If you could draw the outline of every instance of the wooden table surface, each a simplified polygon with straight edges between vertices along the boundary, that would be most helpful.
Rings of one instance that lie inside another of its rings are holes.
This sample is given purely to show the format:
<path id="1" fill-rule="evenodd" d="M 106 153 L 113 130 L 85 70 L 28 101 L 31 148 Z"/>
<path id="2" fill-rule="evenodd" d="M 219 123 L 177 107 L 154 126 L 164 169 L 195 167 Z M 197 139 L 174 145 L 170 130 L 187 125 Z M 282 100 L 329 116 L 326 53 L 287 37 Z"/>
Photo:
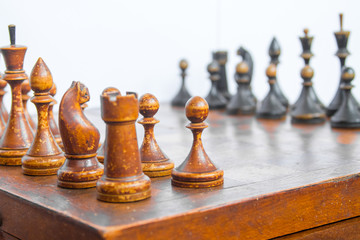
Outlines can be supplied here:
<path id="1" fill-rule="evenodd" d="M 20 167 L 0 166 L 0 202 L 1 230 L 22 239 L 204 239 L 266 239 L 278 237 L 354 217 L 360 216 L 360 163 L 359 132 L 354 130 L 331 130 L 329 123 L 313 126 L 290 125 L 289 117 L 286 121 L 259 121 L 252 117 L 227 116 L 224 112 L 212 111 L 207 120 L 209 128 L 205 129 L 203 135 L 204 147 L 213 162 L 224 170 L 224 186 L 206 189 L 184 189 L 171 186 L 170 177 L 152 179 L 152 198 L 143 201 L 132 203 L 107 203 L 96 200 L 96 188 L 78 190 L 58 188 L 56 184 L 57 176 L 35 177 L 22 175 Z M 192 133 L 184 127 L 188 122 L 182 108 L 172 108 L 166 104 L 162 104 L 156 117 L 161 122 L 155 126 L 155 136 L 162 150 L 178 165 L 186 158 L 192 143 Z M 104 134 L 105 124 L 101 119 L 99 109 L 89 109 L 84 112 Z M 138 141 L 140 146 L 143 136 L 143 127 L 137 124 Z"/>

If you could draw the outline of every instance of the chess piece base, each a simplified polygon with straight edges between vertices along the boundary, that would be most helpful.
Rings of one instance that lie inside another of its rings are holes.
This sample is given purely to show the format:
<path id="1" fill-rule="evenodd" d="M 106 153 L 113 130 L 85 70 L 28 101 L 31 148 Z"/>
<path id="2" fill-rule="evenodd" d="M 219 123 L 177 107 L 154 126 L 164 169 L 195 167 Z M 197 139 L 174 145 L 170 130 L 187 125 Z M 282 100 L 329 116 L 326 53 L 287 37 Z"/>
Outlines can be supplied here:
<path id="1" fill-rule="evenodd" d="M 65 160 L 65 158 L 63 154 L 62 153 L 58 155 L 48 156 L 33 156 L 25 155 L 22 159 L 22 166 L 23 174 L 28 175 L 40 176 L 49 175 L 55 175 L 60 167 L 62 166 Z"/>
<path id="2" fill-rule="evenodd" d="M 28 149 L 0 149 L 0 165 L 5 165 L 20 166 L 22 165 L 21 160 L 23 156 L 27 153 Z"/>
<path id="3" fill-rule="evenodd" d="M 73 160 L 66 159 L 65 162 L 58 172 L 58 183 L 57 183 L 59 187 L 68 188 L 88 188 L 95 187 L 98 180 L 103 174 L 103 167 L 97 160 L 95 156 L 94 157 L 83 159 L 71 159 Z"/>
<path id="4" fill-rule="evenodd" d="M 100 163 L 104 163 L 104 156 L 97 156 L 97 158 Z"/>
<path id="5" fill-rule="evenodd" d="M 355 129 L 359 129 L 360 127 L 360 122 L 355 122 L 351 123 L 347 122 L 331 122 L 331 127 L 334 128 L 338 128 Z"/>
<path id="6" fill-rule="evenodd" d="M 172 161 L 168 160 L 160 162 L 142 162 L 142 167 L 144 174 L 145 174 L 150 177 L 159 177 L 171 175 L 172 171 L 173 167 L 174 169 L 174 164 Z"/>
<path id="7" fill-rule="evenodd" d="M 102 201 L 109 202 L 130 202 L 139 201 L 151 197 L 151 182 L 148 176 L 142 174 L 138 176 L 127 178 L 109 178 L 104 176 L 98 180 L 97 185 L 97 199 Z"/>
<path id="8" fill-rule="evenodd" d="M 298 118 L 292 117 L 291 122 L 293 124 L 317 124 L 325 122 L 325 116 L 319 116 L 321 117 L 305 118 Z"/>
<path id="9" fill-rule="evenodd" d="M 282 119 L 286 117 L 286 113 L 284 114 L 278 114 L 262 113 L 257 113 L 256 116 L 256 118 L 263 119 Z"/>
<path id="10" fill-rule="evenodd" d="M 223 184 L 223 170 L 217 170 L 210 172 L 201 173 L 179 172 L 175 170 L 173 170 L 172 175 L 172 185 L 179 187 L 192 188 L 205 188 L 219 186 Z"/>
<path id="11" fill-rule="evenodd" d="M 227 109 L 226 112 L 228 115 L 254 115 L 255 113 L 255 108 L 251 108 L 249 109 Z"/>

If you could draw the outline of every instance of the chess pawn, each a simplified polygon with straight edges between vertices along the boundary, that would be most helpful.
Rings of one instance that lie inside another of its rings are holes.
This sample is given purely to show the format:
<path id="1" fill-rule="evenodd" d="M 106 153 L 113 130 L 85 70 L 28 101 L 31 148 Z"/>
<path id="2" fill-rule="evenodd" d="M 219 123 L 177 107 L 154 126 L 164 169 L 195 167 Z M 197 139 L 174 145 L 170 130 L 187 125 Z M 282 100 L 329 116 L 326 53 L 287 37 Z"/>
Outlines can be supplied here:
<path id="1" fill-rule="evenodd" d="M 27 47 L 18 45 L 15 44 L 15 25 L 9 25 L 10 38 L 11 46 L 2 47 L 1 51 L 5 61 L 6 69 L 5 73 L 3 76 L 3 80 L 7 81 L 10 86 L 12 97 L 10 115 L 4 132 L 0 140 L 0 165 L 21 165 L 21 159 L 27 152 L 32 142 L 34 137 L 23 110 L 23 106 L 21 98 L 21 83 L 28 78 L 23 68 L 24 59 Z"/>
<path id="2" fill-rule="evenodd" d="M 251 97 L 256 104 L 257 100 L 255 96 L 252 91 L 251 86 L 252 79 L 253 73 L 253 60 L 250 53 L 245 49 L 246 48 L 241 47 L 237 50 L 237 55 L 241 56 L 243 61 L 248 65 L 249 69 L 249 90 L 251 94 Z"/>
<path id="3" fill-rule="evenodd" d="M 6 93 L 6 91 L 4 90 L 7 84 L 7 82 L 3 80 L 2 79 L 2 75 L 0 78 L 0 114 L 2 118 L 5 125 L 6 125 L 7 122 L 9 117 L 8 111 L 7 111 L 3 102 L 3 98 Z"/>
<path id="4" fill-rule="evenodd" d="M 331 127 L 336 128 L 360 128 L 360 113 L 358 109 L 357 104 L 356 106 L 352 100 L 351 102 L 351 90 L 353 87 L 351 83 L 355 76 L 354 70 L 349 67 L 343 67 L 342 74 L 343 83 L 341 85 L 342 95 L 342 102 L 339 108 L 336 112 L 331 118 Z"/>
<path id="5" fill-rule="evenodd" d="M 276 65 L 277 66 L 279 62 L 279 56 L 281 52 L 280 46 L 276 38 L 274 37 L 272 40 L 272 41 L 269 48 L 269 54 L 271 59 L 270 63 L 272 63 Z M 283 105 L 287 108 L 288 108 L 289 104 L 288 100 L 283 93 L 281 89 L 277 80 L 276 79 L 274 86 L 274 91 L 276 95 Z"/>
<path id="6" fill-rule="evenodd" d="M 340 68 L 342 72 L 342 69 L 345 65 L 346 58 L 350 55 L 350 53 L 347 49 L 347 45 L 349 36 L 350 35 L 350 31 L 344 31 L 343 28 L 343 14 L 340 14 L 340 31 L 334 33 L 335 35 L 336 40 L 338 48 L 338 50 L 335 55 L 339 58 L 340 62 Z M 342 102 L 342 98 L 343 94 L 342 93 L 341 86 L 344 81 L 341 76 L 340 78 L 340 82 L 335 95 L 328 107 L 326 113 L 327 116 L 330 117 L 336 113 Z M 350 101 L 352 101 L 352 105 L 356 105 L 359 109 L 359 104 L 354 97 L 350 91 Z"/>
<path id="7" fill-rule="evenodd" d="M 217 52 L 213 52 L 213 60 L 216 60 L 218 63 L 220 67 L 220 72 L 219 70 L 220 76 L 220 80 L 216 82 L 216 86 L 218 91 L 219 92 L 223 95 L 226 100 L 228 101 L 231 99 L 231 95 L 228 90 L 227 76 L 226 73 L 226 64 L 228 59 L 228 55 L 226 51 L 215 51 Z"/>
<path id="8" fill-rule="evenodd" d="M 31 98 L 28 94 L 31 90 L 30 83 L 29 85 L 29 80 L 25 80 L 22 84 L 21 87 L 22 99 L 24 111 L 25 116 L 29 124 L 33 131 L 36 131 L 36 125 L 32 118 L 31 117 L 27 109 L 27 103 L 30 98 Z"/>
<path id="9" fill-rule="evenodd" d="M 90 95 L 87 87 L 79 82 L 72 82 L 70 87 L 63 96 L 59 108 L 59 128 L 64 147 L 66 159 L 64 164 L 59 170 L 57 174 L 58 178 L 58 186 L 66 188 L 86 188 L 95 187 L 97 180 L 103 175 L 103 166 L 97 161 L 96 154 L 99 145 L 100 135 L 98 130 L 87 118 L 84 114 L 80 105 L 90 100 Z"/>
<path id="10" fill-rule="evenodd" d="M 219 76 L 220 67 L 217 61 L 213 61 L 208 65 L 207 69 L 210 75 L 211 84 L 211 88 L 209 93 L 206 98 L 205 98 L 208 103 L 210 109 L 222 109 L 226 107 L 227 101 L 223 95 L 219 92 L 218 91 L 216 86 L 217 84 L 216 82 L 220 80 L 220 74 Z"/>
<path id="11" fill-rule="evenodd" d="M 259 108 L 256 113 L 256 117 L 260 119 L 281 119 L 285 117 L 286 115 L 286 109 L 285 107 L 280 101 L 276 95 L 274 91 L 274 87 L 276 80 L 276 65 L 274 64 L 270 64 L 268 68 L 266 70 L 266 74 L 268 78 L 268 81 L 270 89 L 267 95 L 263 101 L 261 103 Z"/>
<path id="12" fill-rule="evenodd" d="M 304 60 L 305 65 L 309 65 L 310 63 L 311 57 L 314 56 L 312 52 L 311 51 L 311 47 L 313 39 L 313 37 L 309 37 L 308 34 L 308 29 L 304 29 L 304 33 L 305 35 L 304 37 L 300 37 L 300 40 L 302 45 L 303 51 L 301 55 L 301 56 Z M 309 92 L 310 98 L 311 98 L 318 104 L 319 104 L 322 109 L 325 109 L 325 107 L 318 97 L 317 96 L 313 87 L 311 85 L 309 88 Z M 298 103 L 299 102 L 295 102 L 295 103 L 292 107 L 292 109 L 295 109 Z"/>
<path id="13" fill-rule="evenodd" d="M 151 197 L 151 182 L 148 176 L 143 173 L 138 145 L 135 125 L 139 112 L 139 108 L 138 101 L 134 93 L 128 93 L 124 97 L 117 89 L 111 88 L 106 88 L 101 95 L 101 115 L 106 124 L 106 140 L 104 166 L 104 174 L 97 183 L 97 196 L 98 200 L 109 202 L 131 202 L 145 199 Z"/>
<path id="14" fill-rule="evenodd" d="M 172 101 L 171 100 L 171 105 L 174 106 L 184 107 L 189 98 L 191 98 L 191 96 L 188 91 L 185 85 L 186 70 L 188 67 L 188 62 L 184 59 L 180 61 L 179 66 L 181 70 L 181 76 L 182 80 L 181 87 L 179 91 Z"/>
<path id="15" fill-rule="evenodd" d="M 249 68 L 246 62 L 243 61 L 236 66 L 235 80 L 238 86 L 237 92 L 231 99 L 226 109 L 227 113 L 232 115 L 239 114 L 245 115 L 254 114 L 256 107 L 256 103 L 253 98 L 250 89 L 249 84 L 250 86 Z"/>
<path id="16" fill-rule="evenodd" d="M 143 172 L 150 177 L 158 177 L 170 175 L 173 168 L 174 168 L 174 164 L 162 151 L 158 145 L 154 135 L 154 125 L 160 122 L 153 117 L 157 112 L 159 108 L 159 103 L 157 99 L 154 95 L 147 93 L 140 98 L 139 103 L 140 114 L 144 117 L 137 122 L 143 125 L 145 132 L 143 142 L 140 149 L 140 154 Z"/>
<path id="17" fill-rule="evenodd" d="M 309 65 L 305 65 L 305 66 L 301 71 L 301 76 L 303 79 L 303 87 L 302 92 L 297 101 L 296 107 L 291 111 L 292 123 L 312 124 L 321 123 L 325 121 L 325 112 L 321 109 L 320 105 L 315 102 L 313 98 L 311 98 L 310 93 L 310 89 L 312 85 L 311 80 L 314 74 L 313 69 Z"/>
<path id="18" fill-rule="evenodd" d="M 57 101 L 54 99 L 50 104 L 49 109 L 49 122 L 50 128 L 55 140 L 57 143 L 59 147 L 63 149 L 63 145 L 59 129 L 54 117 L 53 108 L 56 103 L 57 105 Z M 50 95 L 54 98 L 54 96 L 55 96 L 57 92 L 57 88 L 55 83 L 53 83 L 53 85 L 51 89 L 50 90 Z"/>
<path id="19" fill-rule="evenodd" d="M 65 158 L 63 153 L 56 143 L 50 130 L 48 119 L 48 113 L 49 105 L 53 100 L 49 93 L 50 90 L 53 84 L 52 76 L 47 66 L 43 60 L 39 58 L 34 67 L 31 73 L 30 80 L 31 89 L 34 91 L 34 96 L 30 99 L 36 106 L 38 117 L 38 128 L 37 126 L 35 137 L 27 153 L 22 158 L 22 165 L 23 173 L 27 175 L 52 175 L 56 174 L 61 165 L 64 163 Z"/>
<path id="20" fill-rule="evenodd" d="M 193 132 L 193 144 L 189 154 L 183 163 L 172 172 L 172 185 L 180 187 L 196 188 L 213 187 L 218 186 L 223 184 L 223 170 L 218 169 L 212 162 L 206 153 L 203 146 L 201 138 L 202 131 L 209 126 L 203 121 L 208 117 L 209 107 L 206 101 L 202 97 L 194 96 L 186 103 L 186 117 L 192 122 L 186 126 Z"/>

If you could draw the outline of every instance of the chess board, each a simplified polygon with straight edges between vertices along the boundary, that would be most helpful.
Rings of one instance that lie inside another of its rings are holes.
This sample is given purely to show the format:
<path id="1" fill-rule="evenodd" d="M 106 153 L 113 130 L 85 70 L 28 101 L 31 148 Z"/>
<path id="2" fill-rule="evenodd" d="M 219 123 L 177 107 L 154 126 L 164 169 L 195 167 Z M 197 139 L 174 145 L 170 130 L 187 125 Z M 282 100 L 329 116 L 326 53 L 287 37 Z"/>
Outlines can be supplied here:
<path id="1" fill-rule="evenodd" d="M 152 197 L 146 200 L 132 203 L 107 203 L 96 200 L 96 188 L 75 190 L 59 188 L 56 184 L 57 176 L 34 177 L 23 175 L 20 167 L 0 166 L 0 204 L 1 226 L 3 236 L 12 236 L 23 239 L 224 239 L 266 239 L 278 237 L 355 217 L 360 216 L 360 147 L 360 132 L 352 130 L 335 130 L 330 128 L 329 123 L 309 126 L 290 124 L 289 118 L 284 121 L 257 120 L 253 117 L 228 116 L 222 111 L 211 111 L 207 120 L 209 127 L 205 129 L 202 137 L 205 150 L 216 165 L 224 170 L 224 185 L 220 187 L 201 189 L 188 189 L 171 186 L 171 177 L 152 179 Z M 161 122 L 155 126 L 155 136 L 162 149 L 178 166 L 186 157 L 192 145 L 192 133 L 184 127 L 188 122 L 182 108 L 173 108 L 166 104 L 162 104 L 156 117 Z M 106 126 L 101 119 L 99 109 L 89 109 L 84 112 L 103 134 Z M 139 146 L 143 137 L 142 125 L 136 124 Z"/>

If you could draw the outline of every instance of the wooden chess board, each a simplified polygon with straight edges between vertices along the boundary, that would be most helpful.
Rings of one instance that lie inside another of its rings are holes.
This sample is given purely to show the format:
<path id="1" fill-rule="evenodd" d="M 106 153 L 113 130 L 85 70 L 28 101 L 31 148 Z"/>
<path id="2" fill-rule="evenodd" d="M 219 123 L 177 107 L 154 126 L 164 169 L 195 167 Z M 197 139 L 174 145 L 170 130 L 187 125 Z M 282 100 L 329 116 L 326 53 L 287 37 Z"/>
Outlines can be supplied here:
<path id="1" fill-rule="evenodd" d="M 224 186 L 205 189 L 185 189 L 171 186 L 171 177 L 152 179 L 152 197 L 146 200 L 132 203 L 108 203 L 97 201 L 95 188 L 76 190 L 59 188 L 56 184 L 57 176 L 32 177 L 23 175 L 20 167 L 0 166 L 0 208 L 2 236 L 6 239 L 15 239 L 11 236 L 23 239 L 192 239 L 270 239 L 317 227 L 347 219 L 360 216 L 360 163 L 359 132 L 352 130 L 332 130 L 328 123 L 313 126 L 291 125 L 288 119 L 284 121 L 259 121 L 252 117 L 227 116 L 223 112 L 211 111 L 207 120 L 209 127 L 203 132 L 203 142 L 206 151 L 214 163 L 224 170 Z M 178 165 L 186 158 L 192 143 L 192 133 L 184 127 L 188 122 L 182 109 L 163 104 L 155 117 L 161 121 L 155 128 L 156 139 L 163 151 Z M 106 124 L 101 120 L 99 109 L 91 109 L 84 111 L 103 134 Z M 345 226 L 351 225 L 356 234 L 360 229 L 357 219 L 344 222 Z M 143 136 L 143 127 L 137 124 L 138 141 L 140 146 Z M 311 229 L 312 234 L 318 230 Z M 348 230 L 346 234 L 355 233 Z"/>

